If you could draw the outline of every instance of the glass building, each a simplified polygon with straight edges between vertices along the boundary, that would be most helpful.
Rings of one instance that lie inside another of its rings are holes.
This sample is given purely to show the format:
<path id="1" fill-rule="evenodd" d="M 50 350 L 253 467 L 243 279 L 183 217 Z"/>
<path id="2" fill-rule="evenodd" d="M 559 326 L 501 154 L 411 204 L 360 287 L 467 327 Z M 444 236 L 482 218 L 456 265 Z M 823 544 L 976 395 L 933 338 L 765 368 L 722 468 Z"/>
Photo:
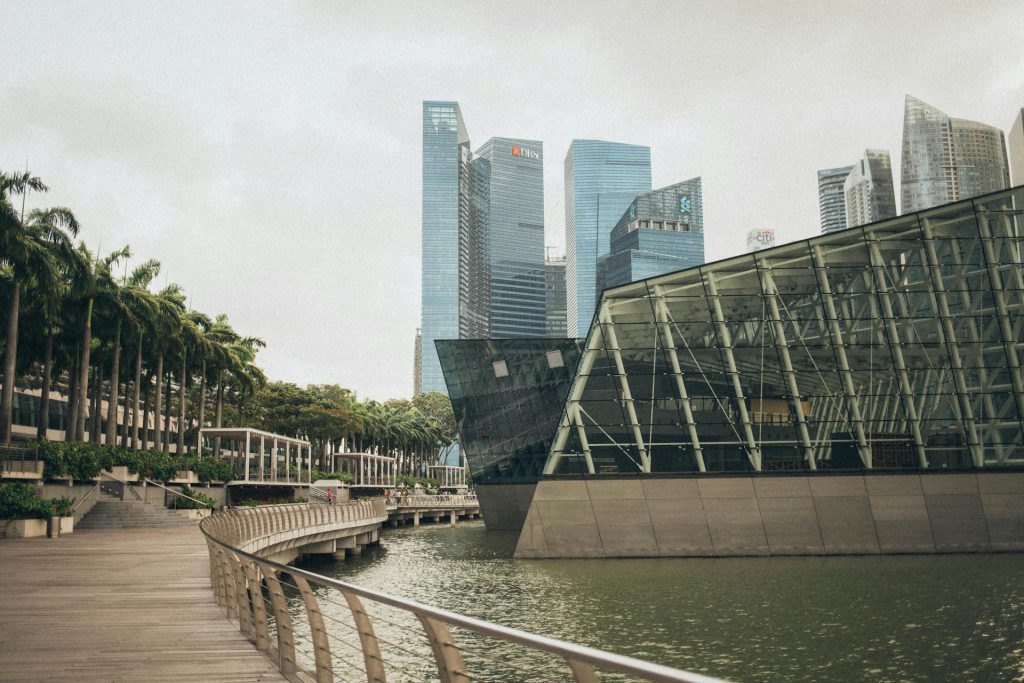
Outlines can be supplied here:
<path id="1" fill-rule="evenodd" d="M 486 236 L 486 260 L 488 291 L 488 328 L 485 334 L 464 334 L 466 338 L 485 336 L 497 338 L 544 336 L 546 324 L 543 176 L 543 147 L 540 141 L 493 137 L 475 152 L 474 168 L 486 166 L 486 170 L 474 175 L 474 184 L 486 183 L 486 192 L 478 193 L 482 200 L 486 193 L 487 211 L 479 213 L 484 220 L 480 232 Z"/>
<path id="2" fill-rule="evenodd" d="M 421 391 L 445 391 L 444 380 L 434 347 L 434 340 L 460 337 L 460 294 L 468 285 L 460 280 L 460 262 L 467 262 L 469 257 L 467 243 L 470 227 L 469 165 L 471 157 L 469 137 L 457 102 L 425 101 L 423 105 L 422 198 L 421 381 Z"/>
<path id="3" fill-rule="evenodd" d="M 682 473 L 888 469 L 989 468 L 1024 465 L 1024 218 L 1024 188 L 1016 188 L 756 252 L 604 291 L 555 433 L 544 474 Z M 509 382 L 517 381 L 517 369 L 509 367 Z"/>
<path id="4" fill-rule="evenodd" d="M 701 177 L 692 179 L 637 196 L 629 205 L 611 232 L 609 255 L 598 260 L 597 287 L 601 290 L 705 263 Z"/>
<path id="5" fill-rule="evenodd" d="M 565 274 L 565 257 L 548 257 L 545 261 L 546 303 L 546 337 L 566 337 L 566 297 Z"/>
<path id="6" fill-rule="evenodd" d="M 1010 129 L 1007 139 L 1009 151 L 1009 161 L 1011 169 L 1012 182 L 1017 185 L 1024 184 L 1024 107 L 1022 107 L 1017 116 Z"/>
<path id="7" fill-rule="evenodd" d="M 859 163 L 853 166 L 844 183 L 844 189 L 847 227 L 854 227 L 897 216 L 890 156 L 888 150 L 876 150 L 868 149 Z"/>
<path id="8" fill-rule="evenodd" d="M 901 178 L 901 213 L 908 213 L 1010 187 L 1009 170 L 1004 136 L 1001 130 L 985 124 L 951 117 L 936 108 L 908 95 L 905 102 Z"/>
<path id="9" fill-rule="evenodd" d="M 567 327 L 569 335 L 582 336 L 591 322 L 597 301 L 597 267 L 599 258 L 609 253 L 611 231 L 628 206 L 638 194 L 651 190 L 651 167 L 649 147 L 595 140 L 573 140 L 564 162 L 565 198 Z"/>
<path id="10" fill-rule="evenodd" d="M 847 228 L 844 186 L 845 180 L 854 167 L 848 166 L 835 168 L 819 170 L 817 172 L 819 204 L 821 223 L 821 231 L 825 233 Z"/>

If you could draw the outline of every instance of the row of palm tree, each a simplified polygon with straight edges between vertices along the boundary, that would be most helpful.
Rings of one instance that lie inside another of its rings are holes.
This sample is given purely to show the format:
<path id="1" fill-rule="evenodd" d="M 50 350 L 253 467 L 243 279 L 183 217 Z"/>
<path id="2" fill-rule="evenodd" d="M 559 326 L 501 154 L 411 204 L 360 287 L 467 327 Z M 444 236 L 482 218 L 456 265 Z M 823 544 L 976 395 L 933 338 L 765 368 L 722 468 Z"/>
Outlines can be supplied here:
<path id="1" fill-rule="evenodd" d="M 238 335 L 223 314 L 212 318 L 187 306 L 185 293 L 175 283 L 153 290 L 162 265 L 152 259 L 128 269 L 131 252 L 127 246 L 105 254 L 94 253 L 82 242 L 74 244 L 80 228 L 72 211 L 64 207 L 24 210 L 28 194 L 47 192 L 46 184 L 30 173 L 0 173 L 0 302 L 6 302 L 6 322 L 0 342 L 3 346 L 2 391 L 0 395 L 0 444 L 11 443 L 15 383 L 39 388 L 37 438 L 46 439 L 52 391 L 63 389 L 68 401 L 65 439 L 71 441 L 117 442 L 118 407 L 125 415 L 120 445 L 138 450 L 155 443 L 155 448 L 169 453 L 173 420 L 177 420 L 176 452 L 183 453 L 197 444 L 186 432 L 211 422 L 207 405 L 212 404 L 214 426 L 222 426 L 225 400 L 243 406 L 267 380 L 255 363 L 256 352 L 265 345 L 261 338 Z M 100 412 L 106 401 L 105 426 Z"/>

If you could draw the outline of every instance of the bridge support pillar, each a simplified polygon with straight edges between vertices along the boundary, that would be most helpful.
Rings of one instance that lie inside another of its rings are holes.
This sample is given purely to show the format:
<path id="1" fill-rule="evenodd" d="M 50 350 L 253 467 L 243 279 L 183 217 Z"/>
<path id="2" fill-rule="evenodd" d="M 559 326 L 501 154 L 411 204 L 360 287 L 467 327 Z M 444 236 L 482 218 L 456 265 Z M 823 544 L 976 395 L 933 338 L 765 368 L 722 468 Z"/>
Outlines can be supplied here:
<path id="1" fill-rule="evenodd" d="M 413 514 L 413 526 L 417 528 L 420 524 L 420 514 L 422 513 L 416 512 L 414 513 Z"/>
<path id="2" fill-rule="evenodd" d="M 457 514 L 454 509 L 449 512 L 450 526 L 455 528 L 457 520 Z"/>

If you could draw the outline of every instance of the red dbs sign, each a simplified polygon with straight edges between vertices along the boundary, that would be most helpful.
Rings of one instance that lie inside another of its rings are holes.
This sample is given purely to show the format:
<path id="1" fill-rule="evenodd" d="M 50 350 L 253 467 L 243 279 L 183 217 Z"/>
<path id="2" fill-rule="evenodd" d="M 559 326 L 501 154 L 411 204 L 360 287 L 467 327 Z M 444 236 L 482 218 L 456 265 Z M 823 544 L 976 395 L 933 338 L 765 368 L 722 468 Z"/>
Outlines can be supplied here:
<path id="1" fill-rule="evenodd" d="M 512 146 L 512 155 L 515 156 L 521 156 L 521 148 L 517 146 Z"/>

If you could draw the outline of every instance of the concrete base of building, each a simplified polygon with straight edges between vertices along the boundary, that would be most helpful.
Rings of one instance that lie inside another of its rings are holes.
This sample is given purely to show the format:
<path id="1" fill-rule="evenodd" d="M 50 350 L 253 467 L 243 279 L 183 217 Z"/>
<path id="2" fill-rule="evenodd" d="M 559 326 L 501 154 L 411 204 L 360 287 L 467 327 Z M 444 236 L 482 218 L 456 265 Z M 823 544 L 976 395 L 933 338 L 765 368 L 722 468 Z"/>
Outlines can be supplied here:
<path id="1" fill-rule="evenodd" d="M 554 477 L 542 480 L 537 486 L 514 554 L 518 558 L 583 558 L 881 554 L 1024 551 L 1024 471 L 962 473 L 930 472 L 793 475 L 725 475 L 625 477 L 603 476 L 580 478 Z"/>
<path id="2" fill-rule="evenodd" d="M 474 485 L 486 528 L 490 530 L 515 531 L 519 532 L 523 528 L 537 484 L 482 484 Z"/>

